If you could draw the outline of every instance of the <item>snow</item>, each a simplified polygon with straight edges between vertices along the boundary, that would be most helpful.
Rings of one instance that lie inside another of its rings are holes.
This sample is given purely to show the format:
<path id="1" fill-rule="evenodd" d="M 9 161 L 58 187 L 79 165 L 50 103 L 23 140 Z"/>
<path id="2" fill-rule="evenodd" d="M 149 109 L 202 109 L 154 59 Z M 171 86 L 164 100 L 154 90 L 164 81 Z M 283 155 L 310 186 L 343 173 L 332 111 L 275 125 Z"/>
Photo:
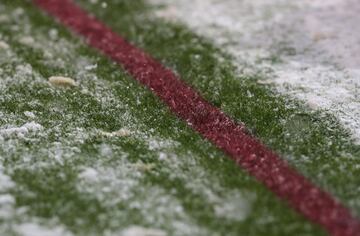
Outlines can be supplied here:
<path id="1" fill-rule="evenodd" d="M 14 187 L 15 185 L 14 183 L 9 176 L 4 173 L 2 169 L 0 169 L 0 193 L 2 193 L 6 192 Z M 3 168 L 3 167 L 0 162 L 0 167 Z"/>
<path id="2" fill-rule="evenodd" d="M 79 175 L 79 178 L 84 179 L 87 181 L 92 182 L 96 181 L 98 177 L 98 173 L 95 169 L 91 168 L 86 168 L 86 169 L 82 171 Z"/>
<path id="3" fill-rule="evenodd" d="M 29 111 L 25 111 L 24 114 L 25 116 L 31 119 L 32 119 L 36 118 L 35 114 L 33 112 Z"/>
<path id="4" fill-rule="evenodd" d="M 18 114 L 8 114 L 1 111 L 1 117 L 7 124 L 0 127 L 0 211 L 0 234 L 3 235 L 12 235 L 27 236 L 35 235 L 39 236 L 44 235 L 71 235 L 64 233 L 60 234 L 60 230 L 54 229 L 47 229 L 37 224 L 37 218 L 28 215 L 27 208 L 23 207 L 17 207 L 15 197 L 11 192 L 20 190 L 21 187 L 16 184 L 9 175 L 13 172 L 12 159 L 8 159 L 8 155 L 3 155 L 12 153 L 18 148 L 16 146 L 21 139 L 41 134 L 46 131 L 42 125 L 35 121 L 27 122 L 21 118 L 22 116 Z M 1 80 L 0 87 L 2 92 L 10 83 L 21 83 L 27 86 L 35 82 L 39 82 L 39 78 L 34 77 L 34 71 L 30 65 L 21 61 L 11 49 L 10 47 L 6 54 L 0 54 L 0 61 L 15 65 L 10 75 L 5 71 L 0 71 Z M 35 114 L 31 111 L 25 111 L 24 114 L 27 119 L 36 119 Z M 31 153 L 20 153 L 20 158 L 25 161 L 31 159 Z M 22 14 L 22 9 L 17 9 L 14 15 Z M 2 93 L 2 98 L 7 97 L 6 93 Z M 28 170 L 32 168 L 32 165 L 27 165 Z M 23 124 L 18 126 L 15 124 Z M 6 160 L 6 167 L 4 164 Z"/>
<path id="5" fill-rule="evenodd" d="M 5 23 L 9 21 L 9 17 L 6 15 L 0 14 L 0 23 Z"/>
<path id="6" fill-rule="evenodd" d="M 53 228 L 48 228 L 35 223 L 25 223 L 16 226 L 16 231 L 19 235 L 20 236 L 70 236 L 71 234 L 67 232 L 61 227 L 60 226 Z"/>
<path id="7" fill-rule="evenodd" d="M 58 39 L 58 34 L 59 34 L 57 29 L 53 29 L 55 28 L 51 29 L 50 29 L 48 34 L 49 34 L 50 39 L 54 41 Z"/>
<path id="8" fill-rule="evenodd" d="M 33 46 L 35 42 L 36 41 L 32 38 L 34 37 L 28 36 L 24 36 L 20 38 L 19 41 L 20 43 L 25 45 L 28 46 Z"/>
<path id="9" fill-rule="evenodd" d="M 166 159 L 167 157 L 166 153 L 160 152 L 159 155 L 159 160 L 161 160 L 161 161 Z"/>
<path id="10" fill-rule="evenodd" d="M 17 7 L 12 13 L 14 17 L 19 17 L 23 15 L 25 11 L 23 8 L 19 7 Z"/>
<path id="11" fill-rule="evenodd" d="M 176 146 L 179 144 L 170 140 L 149 139 L 148 142 L 149 150 L 158 150 L 170 147 Z"/>
<path id="12" fill-rule="evenodd" d="M 214 43 L 223 48 L 235 58 L 240 74 L 249 75 L 260 75 L 264 80 L 260 80 L 260 84 L 271 84 L 281 93 L 303 101 L 313 109 L 324 110 L 337 117 L 340 121 L 353 135 L 356 141 L 360 143 L 360 45 L 359 41 L 360 31 L 356 30 L 360 17 L 358 13 L 360 9 L 360 3 L 355 0 L 332 0 L 328 1 L 314 0 L 295 1 L 277 0 L 272 1 L 262 0 L 183 0 L 179 1 L 165 0 L 147 0 L 152 4 L 165 6 L 159 8 L 156 13 L 159 17 L 182 22 L 200 34 L 210 38 Z M 271 63 L 269 59 L 273 57 L 281 59 L 276 63 Z"/>
<path id="13" fill-rule="evenodd" d="M 111 156 L 113 154 L 113 150 L 112 150 L 111 146 L 104 143 L 102 143 L 99 148 L 100 150 L 100 154 L 103 156 L 108 157 L 106 156 Z"/>
<path id="14" fill-rule="evenodd" d="M 89 65 L 85 66 L 85 70 L 93 70 L 97 68 L 97 64 L 92 64 L 94 65 Z"/>
<path id="15" fill-rule="evenodd" d="M 9 205 L 7 204 L 13 205 L 15 202 L 15 200 L 13 196 L 9 194 L 2 194 L 4 195 L 0 195 L 0 206 L 3 205 Z"/>
<path id="16" fill-rule="evenodd" d="M 1 156 L 0 157 L 0 221 L 8 219 L 12 217 L 13 213 L 13 206 L 15 202 L 15 201 L 14 197 L 8 192 L 11 190 L 15 187 L 15 184 L 9 176 L 5 173 L 4 172 L 4 165 L 3 167 Z"/>
<path id="17" fill-rule="evenodd" d="M 32 133 L 38 132 L 43 130 L 43 126 L 35 122 L 30 122 L 25 124 L 20 127 L 1 128 L 0 129 L 0 136 L 6 137 L 15 136 L 22 138 L 26 136 L 27 134 Z"/>
<path id="18" fill-rule="evenodd" d="M 108 6 L 106 2 L 102 2 L 101 5 L 102 8 L 107 8 L 107 6 Z"/>
<path id="19" fill-rule="evenodd" d="M 33 70 L 31 65 L 29 64 L 27 64 L 23 63 L 25 64 L 18 64 L 16 67 L 16 72 L 13 77 L 16 79 L 22 79 L 33 75 Z"/>
<path id="20" fill-rule="evenodd" d="M 124 137 L 129 136 L 131 135 L 131 131 L 125 128 L 123 128 L 117 131 L 111 132 L 107 132 L 101 131 L 100 134 L 104 136 L 111 137 Z"/>
<path id="21" fill-rule="evenodd" d="M 8 49 L 9 47 L 9 46 L 6 42 L 2 41 L 0 41 L 0 49 Z"/>
<path id="22" fill-rule="evenodd" d="M 164 231 L 156 229 L 151 229 L 138 226 L 130 226 L 122 231 L 120 235 L 123 236 L 164 236 L 168 235 Z"/>
<path id="23" fill-rule="evenodd" d="M 200 158 L 197 153 L 182 152 L 183 148 L 172 136 L 163 136 L 148 127 L 141 114 L 131 111 L 138 108 L 128 104 L 126 100 L 114 95 L 114 83 L 97 77 L 94 71 L 97 64 L 95 57 L 78 56 L 78 44 L 63 38 L 52 29 L 44 34 L 43 29 L 32 28 L 31 48 L 43 53 L 46 60 L 40 62 L 55 68 L 65 68 L 69 71 L 74 72 L 73 76 L 81 85 L 80 92 L 90 97 L 101 107 L 104 114 L 114 116 L 118 110 L 124 111 L 117 118 L 118 125 L 124 127 L 117 131 L 99 131 L 98 127 L 88 127 L 88 114 L 80 112 L 75 115 L 65 109 L 61 101 L 43 109 L 62 114 L 65 120 L 47 119 L 45 115 L 36 110 L 36 116 L 31 110 L 24 113 L 27 119 L 33 119 L 42 124 L 46 124 L 46 129 L 36 122 L 30 122 L 18 127 L 9 125 L 0 128 L 0 132 L 11 133 L 11 139 L 0 141 L 0 145 L 18 156 L 7 168 L 39 173 L 51 167 L 63 168 L 64 162 L 75 167 L 77 178 L 73 183 L 76 187 L 76 194 L 96 199 L 104 210 L 99 217 L 99 225 L 109 225 L 109 235 L 186 235 L 210 235 L 208 228 L 196 221 L 188 210 L 184 209 L 182 198 L 173 193 L 176 189 L 168 189 L 160 184 L 147 184 L 149 172 L 155 176 L 160 173 L 172 179 L 178 179 L 184 183 L 184 190 L 200 197 L 210 206 L 214 208 L 214 218 L 232 220 L 238 222 L 246 220 L 251 215 L 254 201 L 256 196 L 241 188 L 234 190 L 221 184 L 217 176 L 197 162 Z M 6 213 L 9 218 L 9 222 L 16 230 L 18 234 L 26 236 L 67 235 L 66 227 L 61 225 L 61 219 L 34 219 L 33 212 L 22 209 L 21 215 L 17 206 L 8 204 Z M 52 94 L 60 94 L 61 90 L 51 87 L 36 69 L 19 59 L 16 54 L 11 59 L 15 61 L 16 71 L 5 81 L 10 84 L 15 81 L 29 90 L 41 85 Z M 44 137 L 51 133 L 57 140 L 42 143 L 35 151 L 16 139 L 18 132 L 24 136 L 34 133 Z M 122 148 L 122 141 L 130 141 L 139 148 L 144 150 L 145 156 L 134 157 L 132 152 Z M 134 225 L 124 229 L 128 225 L 129 217 L 123 212 L 136 212 L 143 226 Z M 4 113 L 4 120 L 22 124 L 27 121 L 21 116 Z M 0 186 L 15 187 L 9 176 L 0 174 Z M 83 143 L 94 143 L 94 152 L 82 152 Z M 131 135 L 130 139 L 116 140 L 107 137 L 121 137 Z M 12 202 L 11 196 L 6 195 L 2 201 Z M 25 194 L 36 194 L 20 188 L 18 189 Z M 23 26 L 24 22 L 18 22 L 19 27 L 29 28 Z M 81 222 L 82 217 L 73 220 Z M 40 104 L 37 100 L 30 104 Z M 6 88 L 6 82 L 0 88 Z M 143 160 L 134 162 L 135 158 Z M 19 32 L 27 30 L 20 28 Z M 157 165 L 157 159 L 162 163 Z M 140 95 L 134 99 L 141 99 Z"/>
<path id="24" fill-rule="evenodd" d="M 256 198 L 252 196 L 244 196 L 240 194 L 237 192 L 231 192 L 223 199 L 219 199 L 219 203 L 215 205 L 215 214 L 218 216 L 226 219 L 233 220 L 238 222 L 242 221 L 246 219 L 250 213 L 252 208 L 252 200 Z"/>

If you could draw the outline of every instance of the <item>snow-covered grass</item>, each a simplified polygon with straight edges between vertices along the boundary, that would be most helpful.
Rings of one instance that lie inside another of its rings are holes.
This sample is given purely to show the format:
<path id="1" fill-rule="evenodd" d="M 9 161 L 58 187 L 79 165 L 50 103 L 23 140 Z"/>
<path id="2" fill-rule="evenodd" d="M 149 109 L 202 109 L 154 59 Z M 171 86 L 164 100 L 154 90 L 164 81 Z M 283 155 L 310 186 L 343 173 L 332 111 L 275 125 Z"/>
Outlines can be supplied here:
<path id="1" fill-rule="evenodd" d="M 213 156 L 224 156 L 176 120 L 151 94 L 127 78 L 120 69 L 90 52 L 78 41 L 69 39 L 68 33 L 55 33 L 53 27 L 44 32 L 44 27 L 35 27 L 23 10 L 17 7 L 9 21 L 16 24 L 16 30 L 10 24 L 3 28 L 9 47 L 6 54 L 1 55 L 1 120 L 0 136 L 1 158 L 6 164 L 3 169 L 9 174 L 3 176 L 11 187 L 1 200 L 10 212 L 6 224 L 1 224 L 0 229 L 6 234 L 14 233 L 27 236 L 82 234 L 129 235 L 136 233 L 183 235 L 218 235 L 216 227 L 202 222 L 206 219 L 215 222 L 221 220 L 225 222 L 243 222 L 251 215 L 252 203 L 257 198 L 252 189 L 235 189 L 223 186 L 212 172 L 199 164 L 199 160 Z M 59 87 L 47 81 L 52 75 L 75 78 L 77 87 Z M 185 148 L 190 137 L 200 148 Z M 110 75 L 100 70 L 119 70 Z M 161 120 L 163 124 L 149 125 L 149 118 L 151 123 Z M 203 212 L 193 211 L 197 207 L 205 207 Z M 220 170 L 224 159 L 217 159 Z M 269 200 L 282 205 L 269 195 Z M 150 109 L 149 116 L 142 115 Z M 203 148 L 209 152 L 204 155 Z M 168 129 L 175 129 L 170 134 Z M 298 217 L 290 212 L 291 217 Z"/>
<path id="2" fill-rule="evenodd" d="M 11 213 L 5 222 L 0 220 L 0 232 L 24 235 L 70 234 L 77 235 L 239 235 L 323 235 L 322 231 L 299 216 L 261 185 L 233 164 L 226 156 L 172 115 L 156 97 L 125 74 L 122 69 L 89 48 L 80 40 L 22 0 L 6 0 L 0 3 L 0 18 L 7 22 L 0 29 L 0 40 L 8 45 L 0 55 L 0 145 L 1 172 L 9 186 L 1 200 Z M 244 90 L 239 91 L 238 80 L 228 57 L 184 28 L 155 21 L 148 14 L 152 14 L 141 1 L 109 1 L 106 8 L 100 1 L 80 1 L 113 26 L 116 31 L 122 28 L 116 24 L 125 24 L 124 35 L 148 50 L 172 68 L 214 103 L 236 118 L 242 120 L 263 140 L 287 156 L 297 168 L 331 190 L 356 209 L 360 206 L 356 178 L 359 169 L 347 169 L 357 163 L 353 154 L 356 150 L 346 141 L 347 137 L 330 118 L 318 120 L 319 115 L 305 112 L 301 108 L 254 85 L 243 84 Z M 51 76 L 59 76 L 73 79 L 77 86 L 59 87 L 48 82 Z M 339 155 L 324 164 L 324 158 Z M 346 168 L 348 176 L 339 175 Z M 331 131 L 322 131 L 325 126 Z M 117 19 L 110 20 L 104 16 Z"/>
<path id="3" fill-rule="evenodd" d="M 245 62 L 243 64 L 228 55 L 227 45 L 215 47 L 211 43 L 217 40 L 211 37 L 200 37 L 188 30 L 188 26 L 181 24 L 182 18 L 174 18 L 170 21 L 161 17 L 155 19 L 152 14 L 167 11 L 167 6 L 153 5 L 145 9 L 143 2 L 139 0 L 130 2 L 114 1 L 105 9 L 96 4 L 89 4 L 85 1 L 78 1 L 111 27 L 136 45 L 144 49 L 176 72 L 184 80 L 200 92 L 208 100 L 234 118 L 246 124 L 250 131 L 273 149 L 278 152 L 303 174 L 319 185 L 332 193 L 357 213 L 360 205 L 357 195 L 360 190 L 357 186 L 359 171 L 356 167 L 359 162 L 359 145 L 355 145 L 349 134 L 351 130 L 346 130 L 338 123 L 339 119 L 334 113 L 320 109 L 309 109 L 309 104 L 305 104 L 289 94 L 281 95 L 272 86 L 268 86 L 269 82 L 267 75 L 271 74 L 273 70 L 262 66 L 262 64 L 276 65 L 282 63 L 276 55 L 280 53 L 291 56 L 294 50 L 286 47 L 287 43 L 280 43 L 280 49 L 275 47 L 271 54 L 267 53 L 266 60 L 248 60 L 254 61 L 253 65 Z M 294 7 L 299 9 L 303 4 L 289 6 L 289 1 L 278 1 L 274 7 L 273 2 L 263 1 L 242 1 L 250 4 L 254 4 L 262 10 L 266 19 L 271 16 L 271 11 L 276 12 L 283 10 L 293 12 Z M 218 1 L 217 10 L 222 9 L 221 5 L 227 3 L 234 4 L 233 10 L 240 1 Z M 193 1 L 187 7 L 196 9 L 196 4 L 206 4 L 206 1 Z M 275 43 L 265 34 L 265 40 L 259 40 L 270 44 L 269 49 Z M 219 37 L 225 38 L 232 37 L 219 29 Z M 276 39 L 287 38 L 282 35 L 273 34 Z M 177 1 L 170 4 L 181 4 L 187 1 Z M 249 12 L 255 12 L 250 8 L 242 11 Z M 234 15 L 239 13 L 236 9 L 232 11 Z M 236 46 L 236 36 L 232 43 Z M 124 14 L 119 18 L 119 11 Z M 209 29 L 205 26 L 203 30 Z M 256 42 L 256 37 L 252 40 Z"/>
<path id="4" fill-rule="evenodd" d="M 277 0 L 273 1 L 259 0 L 182 0 L 178 1 L 164 0 L 149 0 L 152 4 L 164 6 L 156 12 L 159 17 L 164 17 L 169 20 L 183 22 L 197 32 L 207 37 L 236 58 L 239 71 L 245 75 L 260 73 L 264 80 L 260 83 L 274 84 L 275 88 L 282 93 L 300 99 L 306 103 L 313 109 L 323 110 L 335 115 L 345 127 L 350 130 L 357 142 L 360 142 L 360 46 L 359 42 L 360 32 L 355 30 L 360 19 L 359 15 L 360 5 L 356 0 L 333 0 L 324 2 L 319 0 L 301 1 L 293 1 Z"/>

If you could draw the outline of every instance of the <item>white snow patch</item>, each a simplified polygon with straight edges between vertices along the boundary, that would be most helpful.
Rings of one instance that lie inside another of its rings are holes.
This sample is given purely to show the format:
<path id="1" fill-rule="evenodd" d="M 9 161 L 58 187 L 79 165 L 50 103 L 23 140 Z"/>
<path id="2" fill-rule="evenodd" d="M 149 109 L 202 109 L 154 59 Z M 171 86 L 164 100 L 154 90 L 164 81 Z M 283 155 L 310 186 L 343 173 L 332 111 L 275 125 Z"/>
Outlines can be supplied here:
<path id="1" fill-rule="evenodd" d="M 167 157 L 166 153 L 160 152 L 159 155 L 159 160 L 163 161 L 163 159 L 164 161 Z"/>
<path id="2" fill-rule="evenodd" d="M 239 192 L 230 192 L 225 198 L 220 200 L 216 205 L 215 203 L 215 214 L 219 217 L 225 218 L 230 220 L 239 221 L 237 222 L 242 221 L 246 219 L 250 213 L 252 208 L 252 201 L 254 197 L 251 198 L 247 196 L 247 197 L 242 196 Z"/>
<path id="3" fill-rule="evenodd" d="M 19 7 L 17 7 L 12 13 L 15 17 L 19 17 L 23 15 L 25 11 L 23 8 Z"/>
<path id="4" fill-rule="evenodd" d="M 55 28 L 49 30 L 49 35 L 50 39 L 55 40 L 59 39 L 58 38 L 58 34 L 59 34 L 57 29 L 53 29 Z"/>
<path id="5" fill-rule="evenodd" d="M 14 187 L 15 185 L 14 183 L 9 176 L 4 174 L 2 170 L 0 170 L 0 193 L 6 192 L 7 191 Z M 2 167 L 1 165 L 0 167 Z"/>
<path id="6" fill-rule="evenodd" d="M 11 196 L 8 192 L 15 187 L 15 183 L 13 182 L 9 176 L 4 173 L 4 168 L 0 158 L 0 220 L 8 219 L 12 217 L 13 213 L 13 206 L 15 202 L 15 200 L 12 195 Z"/>
<path id="7" fill-rule="evenodd" d="M 2 41 L 0 41 L 0 49 L 8 49 L 9 47 L 9 46 L 6 42 Z"/>
<path id="8" fill-rule="evenodd" d="M 120 130 L 112 132 L 108 132 L 100 131 L 100 134 L 107 137 L 124 137 L 129 136 L 131 135 L 131 131 L 125 128 L 121 128 Z"/>
<path id="9" fill-rule="evenodd" d="M 35 114 L 34 113 L 29 111 L 25 111 L 24 114 L 25 116 L 32 119 L 36 118 Z"/>
<path id="10" fill-rule="evenodd" d="M 101 5 L 102 8 L 107 8 L 107 6 L 108 6 L 106 2 L 102 2 Z"/>
<path id="11" fill-rule="evenodd" d="M 113 150 L 112 150 L 111 146 L 103 143 L 102 145 L 101 143 L 99 150 L 100 148 L 100 154 L 103 156 L 108 157 L 112 155 L 113 154 Z"/>
<path id="12" fill-rule="evenodd" d="M 20 38 L 19 39 L 18 41 L 22 44 L 28 46 L 34 46 L 35 42 L 34 38 L 30 36 L 24 36 Z"/>
<path id="13" fill-rule="evenodd" d="M 165 149 L 170 147 L 174 147 L 178 145 L 178 143 L 171 140 L 154 139 L 150 139 L 148 140 L 149 150 L 158 150 Z"/>
<path id="14" fill-rule="evenodd" d="M 24 224 L 17 225 L 15 231 L 21 236 L 69 236 L 72 235 L 63 228 L 64 227 L 58 226 L 53 228 L 49 228 L 44 226 L 42 226 L 36 223 L 22 223 Z"/>
<path id="15" fill-rule="evenodd" d="M 164 231 L 157 229 L 146 228 L 138 226 L 130 226 L 122 231 L 120 235 L 123 236 L 164 236 L 168 235 Z"/>
<path id="16" fill-rule="evenodd" d="M 15 200 L 13 196 L 9 194 L 2 194 L 4 195 L 0 195 L 0 208 L 3 205 L 13 205 L 15 202 Z"/>
<path id="17" fill-rule="evenodd" d="M 3 14 L 0 14 L 0 23 L 5 23 L 9 21 L 10 20 L 8 16 Z"/>
<path id="18" fill-rule="evenodd" d="M 87 168 L 85 169 L 79 174 L 79 178 L 84 179 L 87 181 L 92 182 L 96 181 L 98 178 L 98 173 L 95 169 L 91 168 Z"/>
<path id="19" fill-rule="evenodd" d="M 23 79 L 29 77 L 33 75 L 33 70 L 31 65 L 29 64 L 27 64 L 23 63 L 25 64 L 20 64 L 16 66 L 16 72 L 14 76 L 13 76 L 14 78 Z"/>
<path id="20" fill-rule="evenodd" d="M 27 123 L 20 127 L 16 127 L 6 128 L 0 129 L 0 135 L 4 137 L 15 136 L 22 138 L 29 133 L 33 132 L 37 132 L 43 130 L 43 126 L 40 125 L 40 124 L 33 122 L 29 122 L 31 123 Z"/>
<path id="21" fill-rule="evenodd" d="M 85 70 L 92 70 L 96 69 L 98 65 L 96 64 L 92 65 L 89 65 L 85 66 Z"/>

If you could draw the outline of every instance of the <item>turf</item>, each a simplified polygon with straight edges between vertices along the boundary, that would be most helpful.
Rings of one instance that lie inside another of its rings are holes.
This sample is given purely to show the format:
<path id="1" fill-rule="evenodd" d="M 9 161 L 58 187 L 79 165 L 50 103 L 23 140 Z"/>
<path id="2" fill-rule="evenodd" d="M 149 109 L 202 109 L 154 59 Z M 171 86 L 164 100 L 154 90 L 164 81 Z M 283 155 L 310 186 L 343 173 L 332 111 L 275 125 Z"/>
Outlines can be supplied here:
<path id="1" fill-rule="evenodd" d="M 257 83 L 262 77 L 238 77 L 230 57 L 211 45 L 209 41 L 195 35 L 184 26 L 151 17 L 151 8 L 142 1 L 115 1 L 106 8 L 101 8 L 86 1 L 78 1 L 137 46 L 141 47 L 178 73 L 182 78 L 199 91 L 209 101 L 220 108 L 236 120 L 243 123 L 259 138 L 270 147 L 283 155 L 292 164 L 313 181 L 340 198 L 352 208 L 356 208 L 353 213 L 360 214 L 360 202 L 357 197 L 358 191 L 356 186 L 359 181 L 360 146 L 353 143 L 349 133 L 341 127 L 335 117 L 325 111 L 315 112 L 299 102 L 277 94 L 269 87 Z M 348 174 L 343 174 L 345 169 Z"/>
<path id="2" fill-rule="evenodd" d="M 7 219 L 1 219 L 1 230 L 7 233 L 15 233 L 17 226 L 30 221 L 49 227 L 60 225 L 77 235 L 89 235 L 114 234 L 131 225 L 163 229 L 171 235 L 323 235 L 322 231 L 296 214 L 252 178 L 235 166 L 228 158 L 209 143 L 205 141 L 170 113 L 158 99 L 128 76 L 117 66 L 88 47 L 76 37 L 42 14 L 30 4 L 22 1 L 4 1 L 0 4 L 1 14 L 12 12 L 9 21 L 0 28 L 1 38 L 10 45 L 10 51 L 0 54 L 1 70 L 0 127 L 20 126 L 30 120 L 23 112 L 32 111 L 36 116 L 35 121 L 44 127 L 43 131 L 30 133 L 24 138 L 9 136 L 0 141 L 0 156 L 7 174 L 12 178 L 16 185 L 10 192 L 16 199 L 14 210 L 25 206 L 26 212 L 16 212 Z M 140 1 L 114 1 L 103 9 L 83 1 L 81 3 L 135 44 L 145 49 L 168 66 L 174 69 L 181 77 L 198 90 L 210 101 L 238 120 L 243 122 L 260 138 L 271 147 L 281 153 L 304 174 L 323 187 L 333 193 L 358 214 L 360 208 L 356 189 L 359 171 L 356 166 L 359 162 L 359 147 L 352 144 L 347 133 L 338 124 L 334 118 L 323 113 L 313 113 L 300 104 L 275 94 L 270 88 L 260 86 L 256 82 L 259 78 L 238 78 L 230 58 L 204 39 L 198 37 L 182 26 L 160 21 L 151 17 L 151 11 Z M 59 74 L 75 78 L 80 84 L 78 88 L 65 89 L 53 87 L 47 83 L 47 77 Z M 106 137 L 101 132 L 112 132 L 124 127 L 132 132 L 129 137 Z M 20 42 L 27 34 L 36 40 L 31 46 Z M 58 36 L 53 40 L 50 31 L 57 29 Z M 98 174 L 95 180 L 86 174 L 92 171 Z M 96 65 L 94 70 L 84 69 L 86 65 Z M 24 9 L 24 13 L 18 15 L 18 7 Z"/>

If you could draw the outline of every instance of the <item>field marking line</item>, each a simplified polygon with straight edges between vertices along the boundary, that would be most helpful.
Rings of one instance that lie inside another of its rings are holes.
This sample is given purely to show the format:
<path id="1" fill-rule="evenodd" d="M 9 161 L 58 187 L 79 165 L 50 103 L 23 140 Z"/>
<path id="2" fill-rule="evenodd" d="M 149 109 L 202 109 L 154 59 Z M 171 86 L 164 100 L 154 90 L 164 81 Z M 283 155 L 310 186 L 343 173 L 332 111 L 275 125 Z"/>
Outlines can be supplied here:
<path id="1" fill-rule="evenodd" d="M 97 49 L 124 68 L 133 78 L 150 89 L 155 94 L 167 105 L 169 109 L 205 138 L 229 155 L 235 161 L 237 165 L 244 169 L 253 176 L 281 199 L 285 200 L 292 208 L 312 222 L 320 225 L 330 234 L 336 236 L 360 236 L 360 220 L 354 217 L 349 210 L 328 193 L 315 185 L 289 165 L 279 156 L 264 145 L 257 139 L 248 134 L 244 126 L 237 123 L 220 110 L 209 103 L 196 91 L 179 78 L 175 74 L 142 50 L 132 45 L 100 21 L 77 5 L 71 0 L 32 0 L 35 4 L 74 32 L 83 37 L 90 46 Z"/>

